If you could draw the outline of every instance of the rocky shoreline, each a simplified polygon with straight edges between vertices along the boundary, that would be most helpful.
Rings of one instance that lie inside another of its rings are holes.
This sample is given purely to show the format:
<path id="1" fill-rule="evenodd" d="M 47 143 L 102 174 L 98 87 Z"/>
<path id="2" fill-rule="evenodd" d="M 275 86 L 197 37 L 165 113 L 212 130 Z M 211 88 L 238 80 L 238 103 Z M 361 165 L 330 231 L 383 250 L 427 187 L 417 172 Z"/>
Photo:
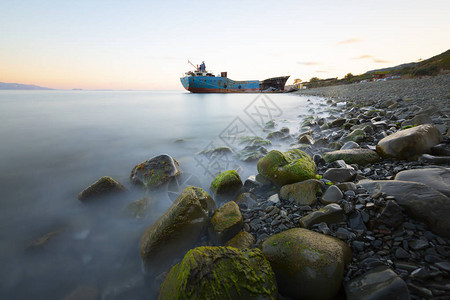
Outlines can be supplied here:
<path id="1" fill-rule="evenodd" d="M 450 192 L 449 99 L 450 75 L 430 78 L 369 83 L 304 90 L 300 94 L 326 97 L 329 116 L 311 115 L 303 118 L 299 133 L 292 134 L 286 129 L 275 130 L 274 121 L 266 125 L 273 128 L 268 138 L 290 141 L 292 146 L 288 152 L 266 151 L 258 162 L 258 174 L 242 180 L 236 171 L 228 170 L 217 176 L 211 184 L 209 194 L 197 186 L 185 189 L 167 212 L 146 230 L 141 239 L 141 256 L 152 280 L 162 287 L 159 299 L 190 298 L 300 299 L 305 298 L 330 299 L 449 299 L 450 291 Z M 160 155 L 134 167 L 131 176 L 132 181 L 150 190 L 160 187 L 181 174 L 179 162 L 167 155 Z M 95 183 L 79 195 L 81 201 L 111 192 L 124 192 L 123 186 L 110 177 Z"/>

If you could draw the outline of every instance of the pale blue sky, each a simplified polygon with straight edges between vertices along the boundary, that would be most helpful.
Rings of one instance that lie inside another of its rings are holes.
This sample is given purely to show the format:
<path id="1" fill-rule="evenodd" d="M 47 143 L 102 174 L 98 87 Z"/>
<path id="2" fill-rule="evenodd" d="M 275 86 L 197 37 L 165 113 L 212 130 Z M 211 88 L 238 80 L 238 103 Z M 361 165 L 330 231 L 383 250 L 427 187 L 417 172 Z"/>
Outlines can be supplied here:
<path id="1" fill-rule="evenodd" d="M 314 76 L 323 78 L 342 77 L 347 73 L 359 74 L 371 69 L 384 67 L 433 56 L 450 48 L 450 1 L 281 1 L 106 1 L 14 1 L 2 0 L 0 4 L 0 81 L 37 84 L 56 88 L 171 89 L 182 89 L 178 78 L 189 69 L 188 58 L 195 63 L 205 60 L 207 68 L 215 72 L 228 71 L 229 77 L 238 80 L 262 79 L 274 76 L 286 75 L 307 80 Z"/>

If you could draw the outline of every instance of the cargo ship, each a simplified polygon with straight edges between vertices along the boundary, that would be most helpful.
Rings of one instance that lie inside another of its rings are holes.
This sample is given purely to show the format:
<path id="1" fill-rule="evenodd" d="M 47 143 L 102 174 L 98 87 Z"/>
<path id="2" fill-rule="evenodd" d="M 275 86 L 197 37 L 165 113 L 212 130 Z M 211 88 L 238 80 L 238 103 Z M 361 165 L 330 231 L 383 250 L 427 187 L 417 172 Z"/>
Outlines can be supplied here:
<path id="1" fill-rule="evenodd" d="M 185 76 L 180 78 L 182 84 L 185 89 L 193 93 L 277 93 L 284 92 L 286 82 L 290 76 L 283 76 L 266 79 L 261 81 L 257 80 L 241 81 L 236 81 L 232 80 L 227 77 L 227 72 L 221 72 L 220 76 L 216 76 L 210 72 L 207 72 L 204 66 L 204 62 L 200 67 L 195 67 L 192 63 L 188 62 L 197 70 L 185 72 Z"/>

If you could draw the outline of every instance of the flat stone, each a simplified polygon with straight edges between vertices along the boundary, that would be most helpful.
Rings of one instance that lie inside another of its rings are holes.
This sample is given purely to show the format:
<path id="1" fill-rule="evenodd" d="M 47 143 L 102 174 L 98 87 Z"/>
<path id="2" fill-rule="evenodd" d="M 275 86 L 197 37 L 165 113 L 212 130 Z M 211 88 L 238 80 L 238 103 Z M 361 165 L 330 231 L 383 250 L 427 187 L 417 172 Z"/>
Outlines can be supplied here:
<path id="1" fill-rule="evenodd" d="M 396 228 L 402 224 L 404 219 L 402 210 L 398 204 L 394 201 L 390 200 L 386 202 L 386 206 L 385 206 L 377 219 L 380 222 L 390 227 Z"/>
<path id="2" fill-rule="evenodd" d="M 450 237 L 450 222 L 447 221 L 450 214 L 450 198 L 428 186 L 420 183 L 395 180 L 377 180 L 375 181 L 365 180 L 359 182 L 370 194 L 374 194 L 378 192 L 395 197 L 398 204 L 404 208 L 409 216 L 425 223 L 436 233 L 441 236 Z"/>
<path id="3" fill-rule="evenodd" d="M 408 288 L 405 282 L 394 272 L 389 268 L 385 266 L 379 266 L 372 270 L 351 280 L 345 285 L 345 289 L 347 300 L 361 300 L 388 299 L 409 300 L 410 298 Z"/>
<path id="4" fill-rule="evenodd" d="M 323 222 L 327 223 L 328 225 L 345 221 L 345 217 L 344 212 L 341 207 L 337 204 L 333 203 L 334 204 L 329 204 L 322 208 L 316 211 L 312 212 L 305 216 L 300 219 L 299 223 L 301 227 L 307 228 L 311 228 L 315 224 Z"/>
<path id="5" fill-rule="evenodd" d="M 450 272 L 450 262 L 439 262 L 434 264 L 436 265 L 435 266 L 439 267 L 438 268 L 447 272 Z"/>
<path id="6" fill-rule="evenodd" d="M 346 142 L 340 149 L 340 150 L 355 149 L 360 148 L 359 144 L 353 141 L 348 141 L 350 142 Z"/>
<path id="7" fill-rule="evenodd" d="M 395 256 L 400 259 L 406 259 L 411 257 L 411 256 L 407 251 L 400 247 L 396 249 Z"/>
<path id="8" fill-rule="evenodd" d="M 323 178 L 329 180 L 333 182 L 349 182 L 353 181 L 356 177 L 357 173 L 356 172 L 353 168 L 330 168 L 323 174 Z"/>
<path id="9" fill-rule="evenodd" d="M 361 166 L 366 166 L 364 165 L 371 164 L 375 163 L 380 160 L 378 155 L 375 151 L 367 149 L 347 149 L 345 150 L 340 150 L 324 153 L 323 156 L 324 160 L 329 163 L 338 160 L 344 160 L 348 164 L 357 164 Z"/>
<path id="10" fill-rule="evenodd" d="M 426 242 L 422 240 L 418 239 L 419 240 L 413 240 L 409 242 L 409 247 L 416 251 L 419 250 L 421 250 L 427 248 L 429 246 L 428 242 Z"/>
<path id="11" fill-rule="evenodd" d="M 416 169 L 401 171 L 395 176 L 395 180 L 407 181 L 412 182 L 417 182 L 425 184 L 437 190 L 442 193 L 448 197 L 450 196 L 450 168 L 436 167 L 438 168 L 432 168 Z"/>

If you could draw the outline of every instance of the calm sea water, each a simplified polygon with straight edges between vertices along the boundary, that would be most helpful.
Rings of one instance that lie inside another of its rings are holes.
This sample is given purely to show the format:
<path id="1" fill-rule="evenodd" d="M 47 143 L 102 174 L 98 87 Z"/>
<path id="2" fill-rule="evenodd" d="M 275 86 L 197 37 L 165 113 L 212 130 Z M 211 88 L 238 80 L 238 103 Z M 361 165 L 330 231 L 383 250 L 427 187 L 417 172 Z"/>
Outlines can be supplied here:
<path id="1" fill-rule="evenodd" d="M 174 195 L 180 192 L 184 185 L 164 187 L 153 195 L 158 203 L 146 219 L 135 219 L 124 214 L 123 209 L 129 203 L 142 197 L 145 192 L 130 185 L 129 175 L 133 166 L 149 158 L 164 153 L 170 154 L 178 160 L 186 176 L 208 191 L 214 173 L 238 167 L 243 179 L 256 172 L 256 163 L 244 163 L 237 161 L 209 161 L 206 156 L 197 154 L 204 149 L 219 146 L 230 146 L 236 151 L 246 146 L 239 143 L 239 137 L 245 135 L 266 135 L 261 126 L 272 118 L 277 120 L 279 127 L 286 126 L 293 132 L 298 132 L 301 116 L 320 111 L 323 106 L 323 99 L 302 97 L 291 94 L 258 95 L 254 94 L 191 94 L 183 92 L 100 92 L 78 91 L 0 91 L 0 299 L 61 299 L 79 286 L 94 286 L 99 289 L 102 299 L 149 298 L 139 256 L 139 242 L 142 232 L 156 220 L 170 205 Z M 129 189 L 128 193 L 91 205 L 84 205 L 76 198 L 79 192 L 101 177 L 106 175 L 114 177 Z M 30 242 L 53 231 L 57 232 L 43 246 L 27 249 Z M 290 145 L 276 142 L 272 148 L 285 149 Z"/>

